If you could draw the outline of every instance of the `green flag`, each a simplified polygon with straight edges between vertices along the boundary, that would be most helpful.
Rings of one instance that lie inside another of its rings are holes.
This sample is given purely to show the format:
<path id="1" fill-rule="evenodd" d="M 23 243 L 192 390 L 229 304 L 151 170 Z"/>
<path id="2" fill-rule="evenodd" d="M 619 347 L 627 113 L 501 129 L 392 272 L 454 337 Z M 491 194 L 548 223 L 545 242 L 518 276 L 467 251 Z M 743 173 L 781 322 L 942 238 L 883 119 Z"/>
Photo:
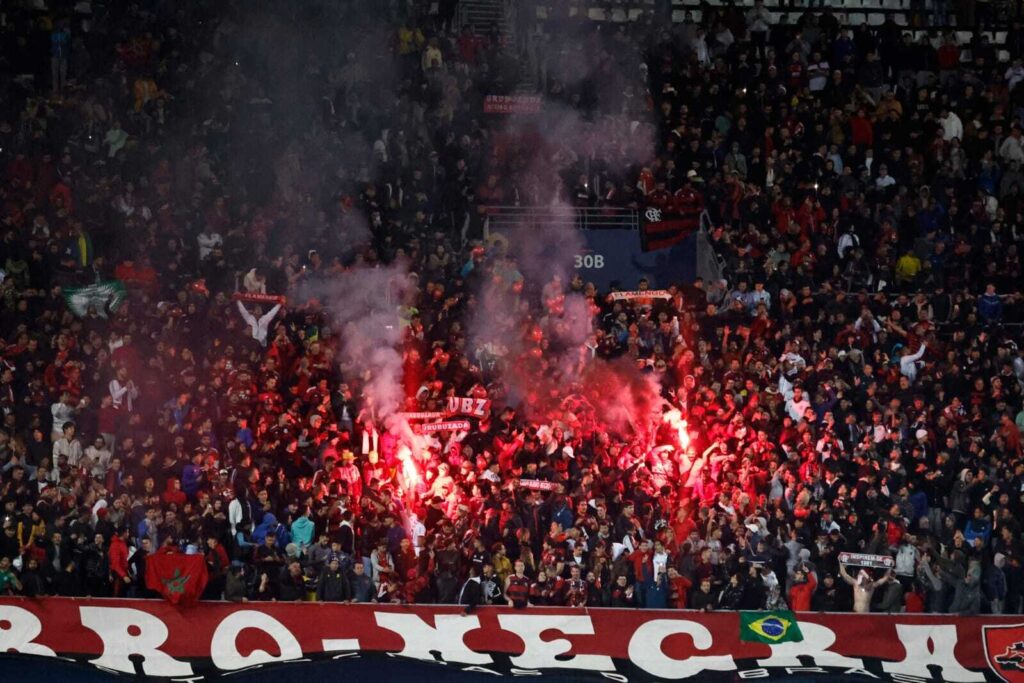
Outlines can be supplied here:
<path id="1" fill-rule="evenodd" d="M 125 289 L 122 282 L 117 279 L 83 287 L 71 288 L 65 288 L 63 292 L 68 309 L 75 315 L 79 317 L 85 316 L 91 305 L 101 317 L 107 317 L 107 312 L 116 310 L 123 302 L 125 298 Z"/>
<path id="2" fill-rule="evenodd" d="M 786 642 L 799 642 L 804 640 L 795 616 L 792 611 L 773 611 L 771 612 L 740 612 L 740 640 L 744 642 L 757 642 L 771 644 Z"/>

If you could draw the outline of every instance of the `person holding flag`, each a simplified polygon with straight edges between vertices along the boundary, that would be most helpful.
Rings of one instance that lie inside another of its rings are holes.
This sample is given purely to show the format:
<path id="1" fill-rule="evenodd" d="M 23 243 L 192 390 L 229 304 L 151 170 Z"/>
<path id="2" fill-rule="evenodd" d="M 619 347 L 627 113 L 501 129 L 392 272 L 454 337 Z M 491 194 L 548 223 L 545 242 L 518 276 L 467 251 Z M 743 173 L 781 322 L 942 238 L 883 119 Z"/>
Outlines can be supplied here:
<path id="1" fill-rule="evenodd" d="M 871 609 L 871 602 L 875 589 L 887 582 L 891 569 L 880 579 L 873 580 L 866 569 L 862 568 L 858 571 L 856 579 L 849 574 L 845 565 L 840 563 L 840 574 L 844 581 L 853 588 L 853 594 L 854 600 L 853 611 L 857 613 L 869 613 Z"/>

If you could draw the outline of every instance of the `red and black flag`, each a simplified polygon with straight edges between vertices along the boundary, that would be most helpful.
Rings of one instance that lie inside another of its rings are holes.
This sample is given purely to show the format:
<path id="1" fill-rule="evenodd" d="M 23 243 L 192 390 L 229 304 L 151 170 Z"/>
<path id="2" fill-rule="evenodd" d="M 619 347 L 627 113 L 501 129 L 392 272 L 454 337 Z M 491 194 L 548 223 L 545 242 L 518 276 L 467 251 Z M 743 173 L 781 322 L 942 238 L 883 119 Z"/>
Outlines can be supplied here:
<path id="1" fill-rule="evenodd" d="M 202 594 L 208 581 L 208 573 L 204 555 L 188 555 L 171 549 L 159 551 L 146 557 L 146 586 L 151 590 L 158 592 L 171 603 L 185 605 L 196 602 Z"/>
<path id="2" fill-rule="evenodd" d="M 672 206 L 664 208 L 649 207 L 643 212 L 641 227 L 641 249 L 646 252 L 666 248 L 681 242 L 700 228 L 700 214 L 686 213 L 677 213 Z"/>

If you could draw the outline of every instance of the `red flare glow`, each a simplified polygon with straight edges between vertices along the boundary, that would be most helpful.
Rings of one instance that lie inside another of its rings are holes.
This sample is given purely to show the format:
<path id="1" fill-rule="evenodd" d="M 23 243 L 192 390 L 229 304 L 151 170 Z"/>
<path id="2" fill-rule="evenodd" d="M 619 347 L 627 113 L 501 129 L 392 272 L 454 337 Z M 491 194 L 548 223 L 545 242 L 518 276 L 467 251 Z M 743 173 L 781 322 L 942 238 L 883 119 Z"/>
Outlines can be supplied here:
<path id="1" fill-rule="evenodd" d="M 680 450 L 684 451 L 690 446 L 690 439 L 687 422 L 682 416 L 681 410 L 674 409 L 665 413 L 663 420 L 670 425 L 676 432 Z"/>

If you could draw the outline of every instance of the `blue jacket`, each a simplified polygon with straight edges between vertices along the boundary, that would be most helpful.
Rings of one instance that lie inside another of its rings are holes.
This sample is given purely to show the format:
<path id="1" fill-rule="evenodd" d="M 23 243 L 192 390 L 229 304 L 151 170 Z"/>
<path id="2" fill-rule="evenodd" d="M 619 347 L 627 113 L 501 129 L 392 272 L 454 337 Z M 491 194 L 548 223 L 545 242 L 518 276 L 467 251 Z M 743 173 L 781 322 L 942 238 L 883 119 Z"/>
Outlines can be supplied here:
<path id="1" fill-rule="evenodd" d="M 184 467 L 181 482 L 183 491 L 190 497 L 194 497 L 198 490 L 202 479 L 202 468 L 190 462 Z"/>
<path id="2" fill-rule="evenodd" d="M 982 538 L 984 545 L 988 543 L 991 533 L 991 521 L 985 518 L 980 519 L 972 519 L 967 522 L 964 531 L 965 540 L 968 544 L 972 544 L 975 538 Z"/>
<path id="3" fill-rule="evenodd" d="M 668 606 L 668 597 L 669 591 L 666 576 L 663 572 L 658 581 L 649 579 L 645 582 L 644 601 L 644 607 L 652 609 L 666 609 Z"/>
<path id="4" fill-rule="evenodd" d="M 987 321 L 997 321 L 1001 320 L 1003 312 L 1003 303 L 1001 297 L 996 294 L 986 294 L 979 297 L 977 306 L 979 314 Z"/>

